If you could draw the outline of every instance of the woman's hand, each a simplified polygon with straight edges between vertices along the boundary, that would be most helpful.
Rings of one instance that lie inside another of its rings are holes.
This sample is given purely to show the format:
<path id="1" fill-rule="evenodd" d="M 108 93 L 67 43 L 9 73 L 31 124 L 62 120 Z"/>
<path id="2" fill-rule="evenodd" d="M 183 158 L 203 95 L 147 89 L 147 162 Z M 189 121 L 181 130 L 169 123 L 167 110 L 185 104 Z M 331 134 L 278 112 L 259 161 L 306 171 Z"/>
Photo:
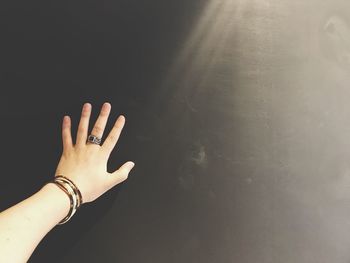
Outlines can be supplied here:
<path id="1" fill-rule="evenodd" d="M 88 126 L 91 113 L 91 105 L 87 102 L 83 108 L 77 134 L 77 139 L 75 145 L 73 145 L 71 133 L 71 119 L 67 116 L 64 117 L 62 130 L 63 144 L 63 152 L 58 165 L 55 176 L 60 175 L 66 176 L 74 182 L 82 194 L 83 202 L 91 202 L 117 184 L 127 179 L 128 175 L 134 164 L 131 160 L 122 165 L 119 169 L 112 173 L 107 173 L 107 163 L 109 156 L 117 142 L 125 123 L 125 118 L 121 115 L 117 120 L 102 146 L 90 143 L 86 143 L 88 135 Z M 70 207 L 67 195 L 56 186 L 48 182 L 36 193 L 24 200 L 0 213 L 0 262 L 27 262 L 35 248 L 45 235 L 66 216 Z M 111 108 L 110 103 L 105 103 L 102 108 L 91 134 L 101 138 L 105 128 Z"/>
<path id="2" fill-rule="evenodd" d="M 77 133 L 75 146 L 72 141 L 71 130 L 71 120 L 69 116 L 64 116 L 62 128 L 63 152 L 56 170 L 55 176 L 62 175 L 72 180 L 80 190 L 84 203 L 93 201 L 114 186 L 127 179 L 129 173 L 135 164 L 130 161 L 125 163 L 113 173 L 107 173 L 107 162 L 110 155 L 117 142 L 125 123 L 125 117 L 121 114 L 116 121 L 112 129 L 102 145 L 94 144 L 87 142 L 89 121 L 91 113 L 91 104 L 85 103 L 83 107 Z M 111 108 L 110 103 L 104 103 L 102 107 L 98 118 L 91 132 L 92 135 L 102 138 Z"/>

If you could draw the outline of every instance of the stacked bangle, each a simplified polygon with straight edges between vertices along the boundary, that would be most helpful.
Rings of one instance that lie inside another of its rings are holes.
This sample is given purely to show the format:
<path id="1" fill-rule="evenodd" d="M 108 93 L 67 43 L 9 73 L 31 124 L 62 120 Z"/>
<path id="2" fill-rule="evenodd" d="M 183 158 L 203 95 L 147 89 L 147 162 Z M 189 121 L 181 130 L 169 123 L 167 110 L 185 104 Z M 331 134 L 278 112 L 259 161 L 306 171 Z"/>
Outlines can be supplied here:
<path id="1" fill-rule="evenodd" d="M 82 196 L 81 193 L 77 187 L 71 180 L 66 177 L 62 175 L 57 175 L 53 180 L 48 183 L 53 183 L 55 184 L 62 190 L 67 194 L 70 200 L 70 209 L 66 217 L 61 220 L 58 224 L 59 225 L 63 224 L 69 221 L 83 202 Z"/>

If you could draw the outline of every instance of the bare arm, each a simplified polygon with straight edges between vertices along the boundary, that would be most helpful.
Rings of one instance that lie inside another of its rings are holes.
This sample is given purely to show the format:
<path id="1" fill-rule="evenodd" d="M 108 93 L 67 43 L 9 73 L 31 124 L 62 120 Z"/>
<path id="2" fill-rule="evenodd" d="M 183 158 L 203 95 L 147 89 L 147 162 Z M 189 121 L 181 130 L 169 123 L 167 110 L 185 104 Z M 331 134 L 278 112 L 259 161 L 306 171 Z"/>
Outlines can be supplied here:
<path id="1" fill-rule="evenodd" d="M 0 214 L 0 262 L 26 262 L 36 247 L 42 239 L 60 220 L 66 216 L 69 210 L 69 198 L 63 191 L 53 184 L 48 184 L 33 195 L 23 201 L 1 213 Z"/>
<path id="2" fill-rule="evenodd" d="M 91 111 L 91 105 L 87 103 L 83 108 L 78 130 L 76 144 L 73 145 L 71 134 L 71 122 L 68 116 L 64 118 L 62 127 L 63 151 L 60 161 L 56 170 L 56 176 L 61 174 L 72 180 L 81 191 L 84 203 L 93 201 L 114 186 L 127 179 L 129 173 L 133 167 L 134 162 L 126 162 L 119 169 L 112 173 L 107 172 L 107 162 L 110 154 L 116 144 L 125 123 L 125 116 L 120 116 L 102 146 L 99 145 L 86 143 L 88 132 L 88 127 Z M 45 235 L 63 219 L 68 213 L 70 204 L 69 197 L 60 188 L 51 183 L 44 186 L 34 194 L 21 202 L 0 213 L 0 262 L 27 262 L 34 250 Z M 111 107 L 109 103 L 105 103 L 96 122 L 91 134 L 102 137 Z"/>

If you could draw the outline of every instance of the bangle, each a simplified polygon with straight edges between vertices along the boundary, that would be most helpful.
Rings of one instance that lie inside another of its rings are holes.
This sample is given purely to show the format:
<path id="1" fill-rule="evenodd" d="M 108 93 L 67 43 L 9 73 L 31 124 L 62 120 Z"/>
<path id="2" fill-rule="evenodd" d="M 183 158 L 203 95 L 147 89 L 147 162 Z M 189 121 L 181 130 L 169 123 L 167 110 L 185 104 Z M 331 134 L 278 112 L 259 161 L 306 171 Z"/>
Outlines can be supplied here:
<path id="1" fill-rule="evenodd" d="M 70 200 L 70 209 L 66 217 L 59 222 L 58 224 L 62 224 L 68 221 L 72 216 L 75 212 L 74 209 L 75 211 L 75 202 L 74 197 L 71 193 L 65 186 L 60 183 L 55 182 L 53 181 L 48 183 L 52 183 L 56 185 L 67 194 Z"/>
<path id="2" fill-rule="evenodd" d="M 68 184 L 73 190 L 77 198 L 77 199 L 78 205 L 77 203 L 77 208 L 79 208 L 83 202 L 83 199 L 81 193 L 76 185 L 68 178 L 62 175 L 59 175 L 55 177 L 55 181 L 62 181 Z"/>
<path id="3" fill-rule="evenodd" d="M 48 183 L 52 183 L 56 185 L 67 194 L 70 200 L 70 208 L 68 213 L 66 217 L 61 220 L 58 224 L 59 225 L 63 224 L 69 221 L 83 202 L 82 196 L 81 193 L 77 187 L 71 180 L 64 176 L 60 175 L 58 175 L 51 181 Z"/>

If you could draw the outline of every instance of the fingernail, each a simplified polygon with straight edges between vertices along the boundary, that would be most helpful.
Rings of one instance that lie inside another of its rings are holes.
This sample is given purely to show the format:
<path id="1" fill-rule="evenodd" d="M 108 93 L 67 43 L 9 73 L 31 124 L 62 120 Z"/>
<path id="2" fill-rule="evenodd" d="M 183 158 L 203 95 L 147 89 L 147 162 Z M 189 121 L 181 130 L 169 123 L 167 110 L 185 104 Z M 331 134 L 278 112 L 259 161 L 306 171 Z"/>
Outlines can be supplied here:
<path id="1" fill-rule="evenodd" d="M 128 162 L 128 166 L 130 169 L 131 170 L 135 165 L 135 163 L 133 162 Z"/>
<path id="2" fill-rule="evenodd" d="M 106 109 L 112 106 L 111 105 L 109 102 L 105 102 L 102 107 L 104 108 L 102 109 Z"/>
<path id="3" fill-rule="evenodd" d="M 91 104 L 89 103 L 84 103 L 83 108 L 84 110 L 88 110 L 90 108 Z"/>

